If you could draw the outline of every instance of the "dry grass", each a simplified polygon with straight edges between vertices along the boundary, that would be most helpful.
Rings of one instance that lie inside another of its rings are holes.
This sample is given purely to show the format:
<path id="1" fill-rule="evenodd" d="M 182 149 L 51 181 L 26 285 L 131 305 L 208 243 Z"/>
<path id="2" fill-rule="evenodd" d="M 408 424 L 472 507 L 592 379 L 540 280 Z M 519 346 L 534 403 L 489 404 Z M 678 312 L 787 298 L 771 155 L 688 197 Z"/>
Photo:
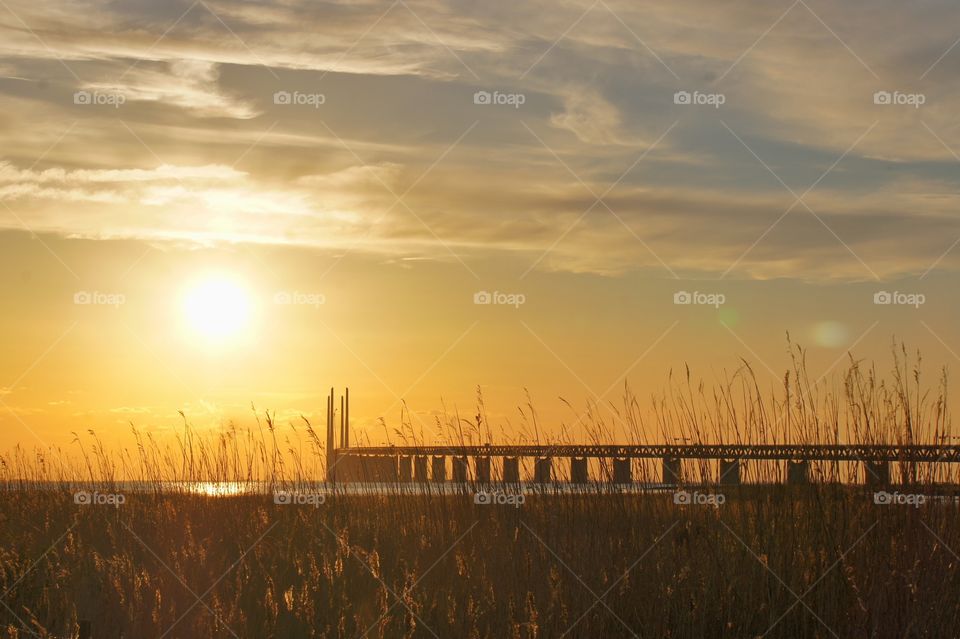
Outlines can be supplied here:
<path id="1" fill-rule="evenodd" d="M 745 479 L 767 485 L 724 489 L 728 500 L 722 507 L 677 507 L 666 494 L 529 495 L 523 507 L 475 505 L 470 495 L 332 496 L 319 508 L 276 505 L 268 494 L 213 498 L 170 488 L 168 481 L 259 481 L 270 487 L 296 486 L 323 476 L 323 446 L 308 423 L 279 427 L 270 417 L 246 430 L 233 428 L 205 437 L 188 428 L 168 447 L 136 431 L 133 450 L 110 453 L 92 435 L 78 439 L 79 454 L 14 452 L 2 459 L 5 491 L 0 507 L 0 619 L 8 637 L 75 637 L 80 619 L 91 620 L 95 637 L 588 637 L 950 637 L 960 633 L 959 524 L 956 505 L 877 506 L 866 489 L 840 481 L 858 479 L 855 465 L 819 467 L 820 482 L 809 488 L 780 486 L 771 464 L 750 464 Z M 855 361 L 827 387 L 806 378 L 801 351 L 780 389 L 764 393 L 747 365 L 709 389 L 684 374 L 646 410 L 627 390 L 618 409 L 588 405 L 581 420 L 596 442 L 615 437 L 642 444 L 677 436 L 695 441 L 804 442 L 934 442 L 950 433 L 945 375 L 931 393 L 923 390 L 918 361 L 909 363 L 900 349 L 890 382 Z M 476 418 L 466 422 L 454 413 L 434 437 L 454 443 L 477 443 L 492 437 L 480 397 Z M 141 481 L 149 490 L 129 493 L 123 507 L 75 506 L 71 491 L 78 485 L 106 492 L 121 490 L 123 478 Z M 899 474 L 921 492 L 944 491 L 953 471 L 904 466 Z M 547 440 L 531 406 L 522 407 L 518 440 L 564 441 L 564 435 Z M 427 440 L 418 424 L 400 424 L 392 435 L 409 444 Z M 639 465 L 637 479 L 653 479 L 654 471 Z M 40 481 L 63 483 L 49 490 L 35 489 Z M 689 464 L 694 480 L 709 469 Z"/>

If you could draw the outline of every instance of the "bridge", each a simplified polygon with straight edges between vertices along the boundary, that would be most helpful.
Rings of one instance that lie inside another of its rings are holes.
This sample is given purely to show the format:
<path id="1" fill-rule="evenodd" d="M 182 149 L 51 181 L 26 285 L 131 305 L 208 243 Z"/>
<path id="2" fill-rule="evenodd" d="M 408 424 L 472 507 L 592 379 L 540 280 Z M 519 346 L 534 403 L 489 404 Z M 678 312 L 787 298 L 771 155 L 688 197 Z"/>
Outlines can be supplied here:
<path id="1" fill-rule="evenodd" d="M 563 444 L 372 446 L 349 446 L 349 388 L 340 401 L 340 447 L 334 432 L 335 407 L 332 388 L 327 404 L 327 458 L 328 480 L 336 482 L 369 481 L 447 481 L 448 457 L 451 461 L 452 482 L 493 482 L 520 483 L 520 459 L 534 459 L 533 482 L 548 483 L 554 479 L 553 467 L 555 458 L 570 460 L 569 482 L 588 483 L 588 459 L 601 460 L 611 468 L 609 480 L 617 484 L 633 482 L 633 460 L 653 459 L 661 462 L 661 479 L 664 484 L 679 484 L 683 477 L 682 460 L 719 460 L 717 480 L 719 484 L 741 484 L 741 463 L 750 460 L 786 462 L 787 483 L 810 483 L 810 462 L 851 462 L 863 464 L 866 483 L 876 485 L 890 484 L 890 463 L 899 462 L 911 470 L 918 463 L 960 463 L 960 446 L 951 445 L 839 443 L 827 444 L 709 444 L 703 443 L 620 445 L 616 444 Z M 492 458 L 500 458 L 502 473 L 496 480 L 491 471 Z"/>
<path id="2" fill-rule="evenodd" d="M 605 445 L 583 445 L 573 444 L 551 445 L 478 445 L 466 446 L 456 445 L 353 447 L 336 449 L 339 455 L 375 457 L 396 456 L 510 457 L 531 457 L 536 458 L 559 457 L 605 459 L 615 458 L 620 459 L 747 459 L 752 460 L 914 462 L 960 462 L 960 446 L 856 444 L 696 444 Z"/>

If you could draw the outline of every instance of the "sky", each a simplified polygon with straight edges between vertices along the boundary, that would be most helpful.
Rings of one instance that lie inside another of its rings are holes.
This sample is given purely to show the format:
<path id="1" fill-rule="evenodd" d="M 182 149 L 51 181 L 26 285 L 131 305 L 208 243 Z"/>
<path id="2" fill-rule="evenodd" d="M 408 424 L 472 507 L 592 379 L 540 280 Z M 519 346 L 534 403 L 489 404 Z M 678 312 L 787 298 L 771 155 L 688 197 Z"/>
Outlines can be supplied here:
<path id="1" fill-rule="evenodd" d="M 355 432 L 372 444 L 386 443 L 405 403 L 428 440 L 443 413 L 473 417 L 479 388 L 497 438 L 525 432 L 531 402 L 546 433 L 570 424 L 586 402 L 619 401 L 625 382 L 643 399 L 662 388 L 671 372 L 689 367 L 709 382 L 748 361 L 764 385 L 777 386 L 789 362 L 787 339 L 806 348 L 812 376 L 830 378 L 853 356 L 889 367 L 892 339 L 922 351 L 931 379 L 960 352 L 955 279 L 960 260 L 960 121 L 960 6 L 946 1 L 645 2 L 479 3 L 400 0 L 393 2 L 35 2 L 0 0 L 0 449 L 70 445 L 74 432 L 95 431 L 110 442 L 126 438 L 131 427 L 171 433 L 183 418 L 203 428 L 253 421 L 253 411 L 322 424 L 327 390 L 350 385 Z"/>

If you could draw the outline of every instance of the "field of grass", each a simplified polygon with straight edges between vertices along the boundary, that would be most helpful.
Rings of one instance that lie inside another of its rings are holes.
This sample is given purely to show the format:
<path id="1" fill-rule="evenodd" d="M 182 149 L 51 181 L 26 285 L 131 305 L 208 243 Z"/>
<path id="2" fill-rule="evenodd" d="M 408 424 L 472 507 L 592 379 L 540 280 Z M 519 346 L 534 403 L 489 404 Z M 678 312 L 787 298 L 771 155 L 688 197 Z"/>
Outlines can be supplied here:
<path id="1" fill-rule="evenodd" d="M 87 621 L 93 638 L 475 637 L 479 638 L 640 637 L 952 637 L 960 635 L 960 513 L 954 499 L 905 504 L 877 504 L 855 467 L 818 467 L 813 486 L 782 486 L 775 464 L 748 465 L 742 487 L 691 485 L 687 490 L 726 498 L 721 505 L 678 505 L 669 492 L 594 495 L 527 494 L 522 504 L 477 504 L 471 495 L 327 495 L 323 504 L 277 504 L 271 493 L 323 477 L 324 450 L 309 424 L 277 425 L 269 418 L 251 428 L 203 434 L 188 428 L 169 446 L 134 430 L 135 447 L 129 451 L 108 451 L 93 434 L 78 439 L 79 454 L 14 451 L 1 459 L 4 492 L 0 504 L 0 625 L 6 637 L 78 637 Z M 584 415 L 597 442 L 609 435 L 613 420 L 629 423 L 628 440 L 653 441 L 658 432 L 679 434 L 695 441 L 853 441 L 922 443 L 942 440 L 951 430 L 945 407 L 946 378 L 934 392 L 923 391 L 918 368 L 898 360 L 890 384 L 853 362 L 831 393 L 804 379 L 802 359 L 778 393 L 764 396 L 747 367 L 713 391 L 687 379 L 657 398 L 647 412 L 629 394 L 611 417 L 590 406 Z M 956 471 L 904 466 L 897 474 L 902 494 L 952 494 Z M 190 485 L 261 481 L 266 493 L 219 496 L 191 493 Z M 450 441 L 476 442 L 488 427 L 480 403 L 475 421 L 448 423 Z M 122 495 L 123 504 L 75 504 L 76 490 Z M 422 436 L 408 423 L 395 431 L 407 443 Z M 688 475 L 696 485 L 708 471 L 691 462 Z M 536 429 L 532 408 L 523 409 Z M 131 491 L 125 481 L 141 482 Z"/>
<path id="2" fill-rule="evenodd" d="M 274 505 L 269 497 L 129 496 L 123 507 L 78 507 L 63 493 L 18 493 L 4 498 L 0 518 L 0 579 L 4 593 L 1 615 L 8 637 L 73 637 L 80 619 L 91 620 L 95 637 L 788 637 L 948 637 L 960 630 L 960 581 L 954 549 L 960 548 L 960 523 L 955 505 L 877 506 L 865 491 L 834 486 L 803 490 L 776 486 L 730 492 L 723 506 L 676 506 L 669 495 L 528 497 L 521 507 L 474 504 L 469 496 L 329 498 L 320 508 Z"/>

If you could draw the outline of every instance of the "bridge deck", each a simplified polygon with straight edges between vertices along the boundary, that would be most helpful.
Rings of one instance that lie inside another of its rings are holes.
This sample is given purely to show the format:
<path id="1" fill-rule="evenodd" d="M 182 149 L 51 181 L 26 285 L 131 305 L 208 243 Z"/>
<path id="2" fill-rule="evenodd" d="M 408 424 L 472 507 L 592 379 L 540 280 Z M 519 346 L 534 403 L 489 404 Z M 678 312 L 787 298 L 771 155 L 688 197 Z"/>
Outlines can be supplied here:
<path id="1" fill-rule="evenodd" d="M 768 444 L 762 445 L 728 444 L 580 445 L 558 445 L 394 446 L 338 448 L 337 455 L 376 456 L 410 455 L 483 457 L 558 457 L 621 458 L 738 459 L 769 460 L 851 461 L 960 462 L 960 446 L 914 445 L 835 444 L 819 445 L 795 444 Z"/>

